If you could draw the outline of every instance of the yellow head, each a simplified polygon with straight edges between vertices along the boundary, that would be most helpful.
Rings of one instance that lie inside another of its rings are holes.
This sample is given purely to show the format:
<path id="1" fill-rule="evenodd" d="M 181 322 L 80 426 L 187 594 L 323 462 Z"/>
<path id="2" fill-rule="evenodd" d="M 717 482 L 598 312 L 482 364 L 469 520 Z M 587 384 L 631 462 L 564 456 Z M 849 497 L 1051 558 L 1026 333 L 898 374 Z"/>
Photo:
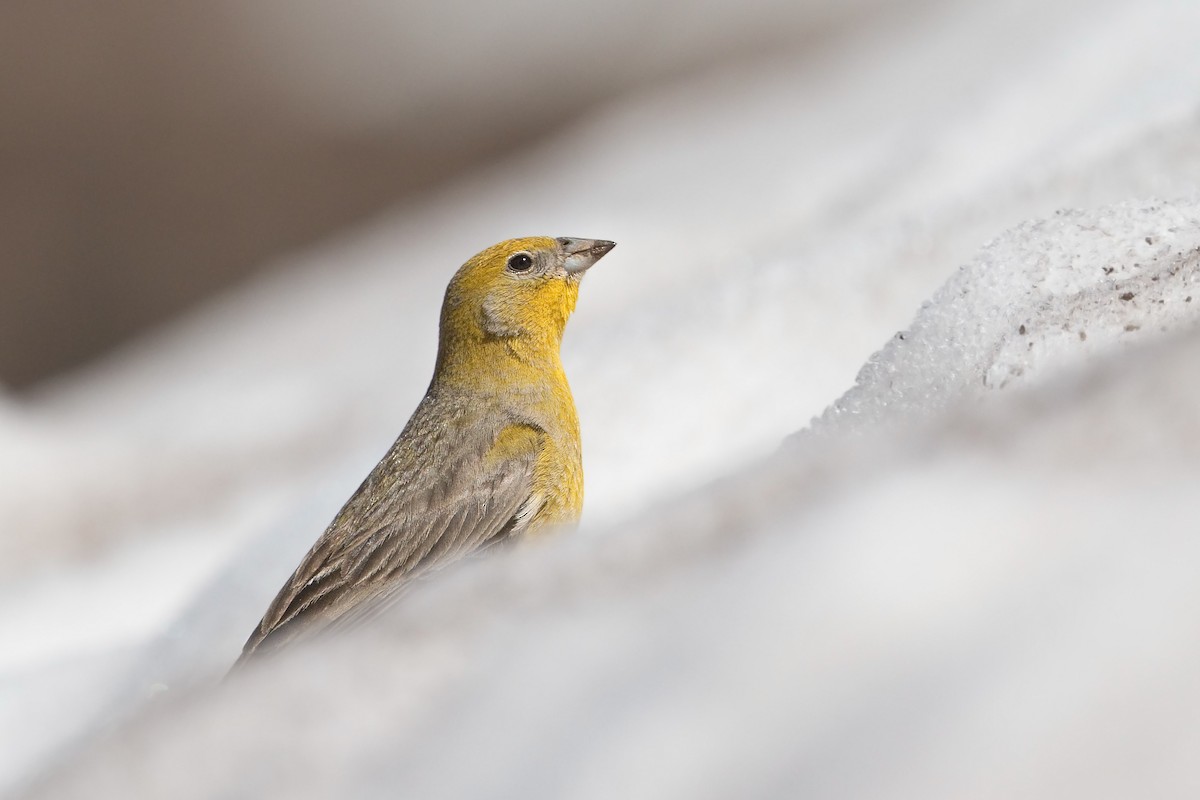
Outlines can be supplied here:
<path id="1" fill-rule="evenodd" d="M 575 238 L 528 237 L 501 242 L 475 255 L 458 270 L 447 288 L 442 311 L 438 361 L 438 374 L 463 366 L 474 372 L 487 366 L 476 362 L 503 352 L 529 364 L 550 359 L 557 364 L 558 349 L 568 317 L 574 310 L 583 273 L 614 246 L 614 242 Z"/>

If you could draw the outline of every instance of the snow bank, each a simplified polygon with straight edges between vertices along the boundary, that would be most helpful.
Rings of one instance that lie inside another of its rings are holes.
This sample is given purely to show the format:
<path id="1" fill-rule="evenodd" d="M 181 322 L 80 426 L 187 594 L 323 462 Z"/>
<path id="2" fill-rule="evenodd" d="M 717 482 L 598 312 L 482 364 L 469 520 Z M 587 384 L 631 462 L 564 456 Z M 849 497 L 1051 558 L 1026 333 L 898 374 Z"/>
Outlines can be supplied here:
<path id="1" fill-rule="evenodd" d="M 94 743 L 28 797 L 395 796 L 479 797 L 971 796 L 1082 797 L 1173 796 L 1194 781 L 1200 700 L 1192 610 L 1200 600 L 1192 497 L 1200 472 L 1200 334 L 1188 333 L 1199 316 L 1184 298 L 1196 275 L 1200 204 L 1156 202 L 1065 214 L 1005 233 L 936 294 L 905 335 L 874 357 L 855 388 L 821 421 L 822 435 L 603 536 L 579 537 L 473 564 L 431 583 L 374 628 L 285 654 L 217 687 L 167 696 L 110 740 Z M 1074 345 L 1082 310 L 1098 350 Z M 1148 295 L 1139 313 L 1123 295 L 1136 289 Z M 1020 380 L 988 381 L 999 363 Z M 911 400 L 926 385 L 934 393 L 928 405 Z M 964 304 L 998 312 L 963 317 Z"/>
<path id="2" fill-rule="evenodd" d="M 1200 206 L 1194 203 L 1135 202 L 1097 212 L 1063 211 L 1048 219 L 1029 222 L 989 243 L 978 258 L 943 286 L 912 323 L 862 368 L 855 387 L 816 420 L 812 429 L 819 434 L 861 433 L 867 428 L 887 422 L 910 424 L 918 419 L 942 413 L 949 404 L 1015 385 L 1056 376 L 1097 356 L 1195 327 L 1200 315 Z"/>

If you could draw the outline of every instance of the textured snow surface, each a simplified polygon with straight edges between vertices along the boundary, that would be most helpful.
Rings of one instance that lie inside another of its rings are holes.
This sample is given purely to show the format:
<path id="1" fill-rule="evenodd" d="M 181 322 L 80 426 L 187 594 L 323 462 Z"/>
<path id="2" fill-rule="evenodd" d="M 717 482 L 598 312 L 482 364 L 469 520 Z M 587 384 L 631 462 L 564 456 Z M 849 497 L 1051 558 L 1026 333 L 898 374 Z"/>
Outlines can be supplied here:
<path id="1" fill-rule="evenodd" d="M 971 264 L 964 267 L 923 306 L 912 325 L 866 362 L 852 390 L 831 406 L 811 428 L 821 434 L 856 432 L 891 421 L 909 423 L 916 417 L 937 415 L 951 403 L 1055 375 L 1105 353 L 1129 348 L 1169 333 L 1191 330 L 1200 316 L 1200 207 L 1195 203 L 1142 202 L 1125 204 L 1096 212 L 1060 211 L 1053 218 L 1028 222 L 990 241 Z"/>
<path id="2" fill-rule="evenodd" d="M 615 101 L 552 140 L 278 265 L 274 274 L 24 401 L 0 404 L 0 783 L 31 797 L 1192 797 L 1200 783 L 1193 755 L 1200 747 L 1195 492 L 1200 473 L 1200 255 L 1200 4 L 1020 1 L 1004 4 L 920 4 L 870 18 L 797 57 L 744 64 Z M 429 380 L 440 294 L 453 267 L 479 245 L 526 233 L 612 237 L 620 246 L 589 274 L 563 350 L 583 426 L 589 502 L 580 534 L 443 573 L 374 628 L 295 652 L 218 682 L 281 581 L 399 430 Z"/>

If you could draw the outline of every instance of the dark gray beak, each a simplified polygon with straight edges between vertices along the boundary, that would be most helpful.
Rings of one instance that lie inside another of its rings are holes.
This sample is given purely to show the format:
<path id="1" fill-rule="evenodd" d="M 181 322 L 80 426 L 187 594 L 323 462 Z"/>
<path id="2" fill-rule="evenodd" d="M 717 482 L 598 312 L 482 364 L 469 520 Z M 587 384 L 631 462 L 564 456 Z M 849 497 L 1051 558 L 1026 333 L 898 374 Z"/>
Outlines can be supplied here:
<path id="1" fill-rule="evenodd" d="M 583 273 L 614 247 L 615 243 L 611 241 L 565 237 L 561 237 L 556 240 L 560 247 L 566 255 L 564 267 L 568 274 L 574 275 Z"/>

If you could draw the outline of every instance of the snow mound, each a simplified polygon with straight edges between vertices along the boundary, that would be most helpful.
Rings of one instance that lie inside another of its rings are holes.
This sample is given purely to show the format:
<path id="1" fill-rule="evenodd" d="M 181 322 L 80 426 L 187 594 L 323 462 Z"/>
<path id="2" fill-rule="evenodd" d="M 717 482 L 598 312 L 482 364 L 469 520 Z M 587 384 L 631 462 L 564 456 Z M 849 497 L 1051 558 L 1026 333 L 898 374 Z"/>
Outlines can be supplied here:
<path id="1" fill-rule="evenodd" d="M 1077 797 L 1163 796 L 1190 784 L 1200 732 L 1200 684 L 1192 609 L 1200 603 L 1193 498 L 1200 471 L 1200 339 L 1189 313 L 1160 318 L 1195 264 L 1190 204 L 1125 205 L 1022 226 L 991 245 L 923 310 L 911 333 L 875 359 L 853 391 L 865 413 L 741 473 L 599 537 L 576 537 L 470 564 L 424 587 L 373 628 L 282 654 L 218 686 L 164 694 L 152 709 L 84 750 L 24 796 L 31 798 L 275 796 L 434 797 Z M 974 346 L 936 347 L 970 309 L 981 314 Z M 989 387 L 983 377 L 1041 347 L 1041 366 Z M 1119 296 L 1130 291 L 1165 301 L 1139 313 Z M 1174 237 L 1150 258 L 1129 236 L 1147 237 Z M 932 386 L 928 410 L 895 387 Z M 1037 251 L 1064 254 L 1054 268 L 1035 267 Z M 1125 338 L 1115 332 L 1137 324 L 1160 335 Z M 1005 350 L 1006 339 L 1025 336 L 1046 344 Z M 1112 286 L 1089 275 L 1096 264 L 1112 267 Z M 1055 349 L 1053 332 L 1066 325 L 1071 349 Z M 989 403 L 951 402 L 972 392 L 992 397 Z M 1096 334 L 1080 341 L 1075 323 Z M 902 414 L 921 425 L 894 426 Z"/>
<path id="2" fill-rule="evenodd" d="M 1096 211 L 1061 211 L 1051 218 L 1025 223 L 987 244 L 973 263 L 961 269 L 922 309 L 908 330 L 899 333 L 862 368 L 853 387 L 812 424 L 813 431 L 824 436 L 935 415 L 950 404 L 1062 373 L 1094 357 L 1151 340 L 1167 332 L 1193 329 L 1200 320 L 1200 202 L 1154 202 L 1121 204 Z"/>

